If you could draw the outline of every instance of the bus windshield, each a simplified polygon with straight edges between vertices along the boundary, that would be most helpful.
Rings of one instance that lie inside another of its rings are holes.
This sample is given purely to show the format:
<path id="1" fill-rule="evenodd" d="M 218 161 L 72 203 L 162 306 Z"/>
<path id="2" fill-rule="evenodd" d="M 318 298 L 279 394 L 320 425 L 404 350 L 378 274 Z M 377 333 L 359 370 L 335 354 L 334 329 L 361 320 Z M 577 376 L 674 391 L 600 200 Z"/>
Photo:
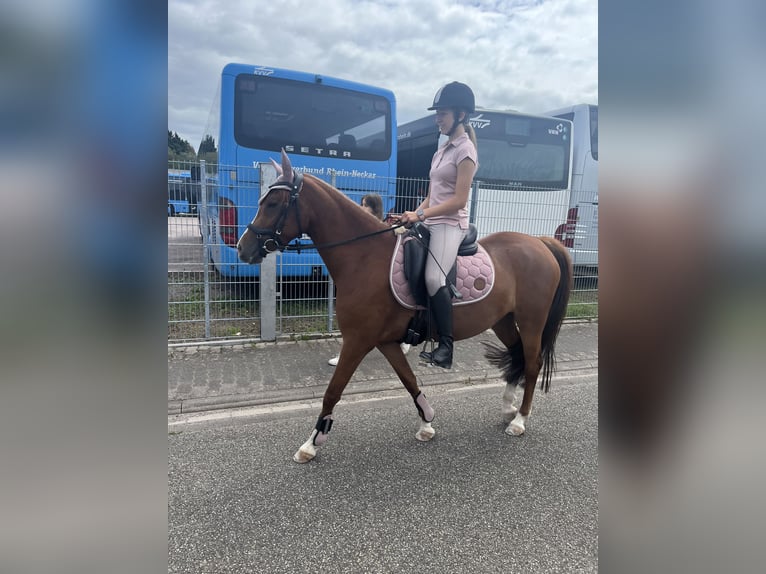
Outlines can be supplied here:
<path id="1" fill-rule="evenodd" d="M 469 120 L 476 131 L 479 148 L 479 163 L 476 179 L 489 183 L 495 183 L 517 187 L 535 187 L 564 189 L 568 187 L 571 129 L 557 120 L 527 116 L 483 113 Z"/>
<path id="2" fill-rule="evenodd" d="M 248 148 L 275 151 L 285 148 L 288 153 L 346 159 L 382 161 L 388 160 L 391 154 L 392 122 L 392 109 L 388 99 L 374 94 L 351 91 L 324 85 L 256 75 L 241 74 L 236 77 L 234 99 L 234 136 L 237 144 Z"/>

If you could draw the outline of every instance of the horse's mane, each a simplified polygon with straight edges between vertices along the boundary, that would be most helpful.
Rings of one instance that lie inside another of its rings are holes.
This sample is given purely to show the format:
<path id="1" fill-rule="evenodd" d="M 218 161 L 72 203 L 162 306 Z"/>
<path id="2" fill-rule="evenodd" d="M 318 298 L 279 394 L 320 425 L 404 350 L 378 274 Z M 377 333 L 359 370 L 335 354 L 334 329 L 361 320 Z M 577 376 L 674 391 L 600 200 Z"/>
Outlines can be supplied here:
<path id="1" fill-rule="evenodd" d="M 315 185 L 321 193 L 323 193 L 333 200 L 342 208 L 344 212 L 358 219 L 360 225 L 363 223 L 366 227 L 377 222 L 377 228 L 383 229 L 387 227 L 387 224 L 376 217 L 372 215 L 346 195 L 325 181 L 311 174 L 304 174 L 304 185 L 309 182 Z"/>

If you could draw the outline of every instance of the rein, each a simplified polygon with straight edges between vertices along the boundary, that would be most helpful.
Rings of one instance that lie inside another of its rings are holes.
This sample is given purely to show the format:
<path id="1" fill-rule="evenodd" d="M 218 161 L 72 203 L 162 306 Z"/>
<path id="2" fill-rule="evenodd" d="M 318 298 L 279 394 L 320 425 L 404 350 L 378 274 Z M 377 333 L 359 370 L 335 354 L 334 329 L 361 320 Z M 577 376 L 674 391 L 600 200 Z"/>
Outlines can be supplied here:
<path id="1" fill-rule="evenodd" d="M 330 248 L 343 245 L 374 236 L 393 231 L 405 225 L 400 223 L 385 229 L 365 234 L 345 240 L 321 244 L 311 244 L 287 245 L 282 243 L 281 238 L 283 227 L 291 206 L 295 206 L 299 231 L 298 236 L 303 236 L 300 220 L 300 211 L 298 199 L 303 183 L 303 173 L 296 173 L 292 182 L 278 182 L 269 186 L 269 190 L 276 189 L 284 189 L 290 192 L 290 201 L 284 208 L 274 230 L 263 228 L 257 228 L 251 223 L 247 224 L 247 229 L 255 234 L 257 238 L 268 237 L 261 248 L 264 256 L 268 253 L 276 251 L 295 251 L 299 253 L 303 250 L 308 249 Z"/>
<path id="2" fill-rule="evenodd" d="M 350 239 L 322 244 L 314 244 L 288 245 L 284 246 L 283 250 L 300 252 L 301 249 L 308 249 L 331 248 L 351 243 L 360 240 L 385 233 L 393 231 L 400 227 L 402 227 L 406 224 L 399 223 L 386 229 L 380 230 L 355 237 Z"/>

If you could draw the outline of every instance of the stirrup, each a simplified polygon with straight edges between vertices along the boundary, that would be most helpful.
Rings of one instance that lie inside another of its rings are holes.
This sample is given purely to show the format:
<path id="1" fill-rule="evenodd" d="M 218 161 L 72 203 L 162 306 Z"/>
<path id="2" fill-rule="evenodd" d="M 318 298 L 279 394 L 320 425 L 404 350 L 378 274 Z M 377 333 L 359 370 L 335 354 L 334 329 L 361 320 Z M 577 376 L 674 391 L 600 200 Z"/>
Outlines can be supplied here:
<path id="1" fill-rule="evenodd" d="M 434 341 L 430 339 L 426 339 L 423 346 L 423 350 L 418 354 L 419 358 L 429 363 L 431 362 L 432 358 L 432 354 L 435 349 L 435 345 Z M 429 345 L 430 342 L 430 351 L 425 350 Z"/>

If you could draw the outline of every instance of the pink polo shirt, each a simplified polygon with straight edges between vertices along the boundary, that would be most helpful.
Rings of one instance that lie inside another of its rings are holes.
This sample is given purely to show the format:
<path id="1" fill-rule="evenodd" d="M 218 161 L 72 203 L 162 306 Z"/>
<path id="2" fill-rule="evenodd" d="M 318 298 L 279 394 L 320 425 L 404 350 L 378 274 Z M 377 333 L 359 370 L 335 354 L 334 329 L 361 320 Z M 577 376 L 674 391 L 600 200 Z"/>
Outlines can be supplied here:
<path id="1" fill-rule="evenodd" d="M 434 207 L 439 205 L 454 195 L 457 177 L 457 166 L 463 159 L 468 158 L 473 161 L 474 169 L 472 176 L 475 175 L 478 163 L 477 150 L 466 133 L 439 148 L 433 156 L 430 173 L 430 197 L 429 206 Z M 426 218 L 429 224 L 443 223 L 458 226 L 462 229 L 468 229 L 468 213 L 465 207 L 453 214 L 440 215 Z"/>

